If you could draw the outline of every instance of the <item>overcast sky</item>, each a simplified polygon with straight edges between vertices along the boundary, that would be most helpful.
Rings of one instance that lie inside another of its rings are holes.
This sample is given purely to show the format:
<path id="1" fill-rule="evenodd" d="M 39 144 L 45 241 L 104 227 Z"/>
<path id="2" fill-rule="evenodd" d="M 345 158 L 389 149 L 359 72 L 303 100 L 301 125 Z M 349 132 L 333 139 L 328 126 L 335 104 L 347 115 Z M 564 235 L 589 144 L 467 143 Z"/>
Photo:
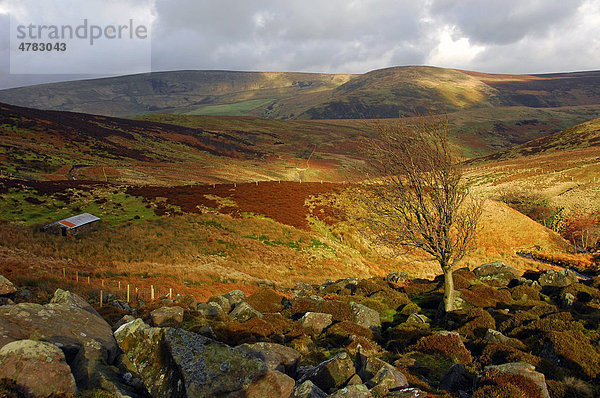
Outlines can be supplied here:
<path id="1" fill-rule="evenodd" d="M 188 69 L 205 69 L 361 73 L 380 68 L 403 65 L 430 65 L 497 73 L 541 73 L 600 69 L 600 0 L 298 0 L 272 1 L 242 0 L 103 0 L 107 7 L 116 4 L 142 5 L 150 9 L 151 39 L 151 67 L 153 71 Z M 9 73 L 10 57 L 10 13 L 15 13 L 22 0 L 0 0 L 0 88 L 85 77 L 99 76 L 91 69 L 89 75 L 26 75 Z M 77 3 L 81 18 L 98 15 L 98 10 L 86 9 L 90 0 L 43 0 L 45 4 Z"/>

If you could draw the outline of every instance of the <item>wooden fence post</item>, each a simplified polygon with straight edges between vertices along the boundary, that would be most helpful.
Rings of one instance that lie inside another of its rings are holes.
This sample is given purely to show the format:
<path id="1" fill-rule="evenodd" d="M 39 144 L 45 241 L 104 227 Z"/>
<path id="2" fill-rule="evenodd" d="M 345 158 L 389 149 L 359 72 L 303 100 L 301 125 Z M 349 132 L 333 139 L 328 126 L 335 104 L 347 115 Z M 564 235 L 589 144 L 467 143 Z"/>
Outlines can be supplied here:
<path id="1" fill-rule="evenodd" d="M 151 300 L 154 300 L 154 287 L 155 286 L 151 285 Z"/>
<path id="2" fill-rule="evenodd" d="M 127 303 L 129 303 L 130 299 L 130 286 L 131 285 L 127 284 Z"/>
<path id="3" fill-rule="evenodd" d="M 102 308 L 103 302 L 103 292 L 104 291 L 100 290 L 100 308 Z"/>

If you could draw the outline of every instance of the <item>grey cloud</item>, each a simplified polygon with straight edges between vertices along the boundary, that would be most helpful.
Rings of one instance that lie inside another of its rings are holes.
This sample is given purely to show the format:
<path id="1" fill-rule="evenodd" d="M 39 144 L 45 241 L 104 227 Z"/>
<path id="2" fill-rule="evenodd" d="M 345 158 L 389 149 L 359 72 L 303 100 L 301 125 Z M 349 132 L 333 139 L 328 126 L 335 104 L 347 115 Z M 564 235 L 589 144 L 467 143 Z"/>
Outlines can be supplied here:
<path id="1" fill-rule="evenodd" d="M 431 7 L 431 13 L 442 22 L 454 25 L 475 44 L 507 44 L 514 43 L 531 34 L 542 35 L 555 28 L 557 24 L 570 19 L 575 15 L 579 6 L 585 2 L 581 0 L 475 0 L 434 0 Z"/>

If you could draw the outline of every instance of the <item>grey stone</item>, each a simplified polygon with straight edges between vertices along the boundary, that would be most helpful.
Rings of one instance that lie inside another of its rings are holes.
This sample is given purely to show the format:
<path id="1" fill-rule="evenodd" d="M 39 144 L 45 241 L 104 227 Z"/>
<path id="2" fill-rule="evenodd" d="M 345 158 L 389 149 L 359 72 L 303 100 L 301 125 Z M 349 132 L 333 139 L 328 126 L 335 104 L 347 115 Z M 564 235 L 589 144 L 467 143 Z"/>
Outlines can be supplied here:
<path id="1" fill-rule="evenodd" d="M 236 304 L 234 308 L 229 315 L 232 319 L 242 323 L 247 321 L 255 317 L 263 318 L 263 315 L 257 311 L 244 301 L 243 301 Z"/>
<path id="2" fill-rule="evenodd" d="M 297 385 L 294 389 L 290 398 L 324 398 L 328 395 L 323 391 L 310 380 L 307 380 L 302 383 Z"/>
<path id="3" fill-rule="evenodd" d="M 355 303 L 351 303 L 351 310 L 353 314 L 353 318 L 354 322 L 363 327 L 373 330 L 379 330 L 381 326 L 380 316 L 378 312 L 368 307 L 361 304 Z"/>
<path id="4" fill-rule="evenodd" d="M 487 371 L 494 370 L 502 373 L 519 375 L 528 378 L 534 382 L 535 384 L 539 386 L 542 396 L 542 398 L 550 398 L 546 383 L 544 374 L 535 371 L 535 366 L 524 362 L 516 362 L 514 363 L 508 363 L 500 365 L 487 366 L 485 369 Z"/>
<path id="5" fill-rule="evenodd" d="M 13 283 L 2 275 L 0 275 L 0 296 L 7 295 L 14 294 L 17 290 Z"/>
<path id="6" fill-rule="evenodd" d="M 155 310 L 150 313 L 154 326 L 161 327 L 180 327 L 183 321 L 184 309 L 175 305 L 174 307 L 162 307 Z"/>
<path id="7" fill-rule="evenodd" d="M 300 320 L 301 325 L 306 329 L 310 330 L 316 334 L 320 334 L 323 330 L 332 324 L 333 316 L 330 314 L 314 312 L 306 312 Z"/>
<path id="8" fill-rule="evenodd" d="M 540 286 L 545 287 L 547 286 L 552 287 L 565 287 L 578 282 L 578 278 L 576 273 L 568 269 L 564 269 L 560 271 L 549 270 L 544 272 L 540 276 L 538 280 Z"/>

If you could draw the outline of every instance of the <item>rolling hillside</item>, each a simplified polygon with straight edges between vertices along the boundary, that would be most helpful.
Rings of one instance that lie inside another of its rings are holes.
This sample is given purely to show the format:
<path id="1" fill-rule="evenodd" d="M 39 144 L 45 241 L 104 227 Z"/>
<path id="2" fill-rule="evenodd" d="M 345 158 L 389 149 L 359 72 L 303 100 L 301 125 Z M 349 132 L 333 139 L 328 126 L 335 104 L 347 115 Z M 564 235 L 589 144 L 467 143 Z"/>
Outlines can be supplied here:
<path id="1" fill-rule="evenodd" d="M 58 83 L 0 91 L 0 102 L 43 109 L 74 111 L 113 116 L 128 116 L 158 112 L 203 115 L 248 115 L 269 118 L 338 119 L 393 118 L 417 113 L 442 112 L 476 109 L 483 115 L 490 109 L 497 107 L 559 108 L 563 107 L 596 106 L 600 110 L 600 71 L 538 75 L 497 75 L 424 66 L 408 66 L 376 70 L 360 75 L 297 73 L 208 71 L 175 71 Z"/>

